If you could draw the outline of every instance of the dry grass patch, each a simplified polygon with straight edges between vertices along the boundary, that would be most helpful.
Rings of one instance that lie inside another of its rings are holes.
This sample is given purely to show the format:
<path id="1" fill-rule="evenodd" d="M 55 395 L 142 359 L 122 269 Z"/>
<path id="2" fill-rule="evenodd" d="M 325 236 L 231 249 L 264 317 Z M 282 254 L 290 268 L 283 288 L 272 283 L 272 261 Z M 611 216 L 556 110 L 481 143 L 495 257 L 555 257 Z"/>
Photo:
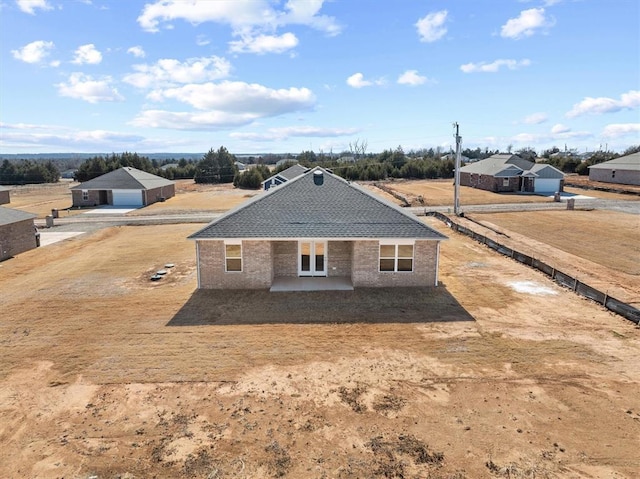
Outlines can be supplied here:
<path id="1" fill-rule="evenodd" d="M 640 275 L 640 218 L 636 215 L 618 212 L 597 210 L 589 211 L 563 211 L 538 211 L 483 214 L 472 214 L 473 218 L 483 223 L 496 225 L 503 229 L 515 232 L 552 246 L 566 252 L 627 274 Z"/>

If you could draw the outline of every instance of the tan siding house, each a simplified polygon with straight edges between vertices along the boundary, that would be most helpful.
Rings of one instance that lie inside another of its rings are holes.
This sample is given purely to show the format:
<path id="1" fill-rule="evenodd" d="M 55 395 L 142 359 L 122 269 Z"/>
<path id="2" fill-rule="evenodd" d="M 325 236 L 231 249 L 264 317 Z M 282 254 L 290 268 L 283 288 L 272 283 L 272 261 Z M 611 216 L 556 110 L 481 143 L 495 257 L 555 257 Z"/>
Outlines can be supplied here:
<path id="1" fill-rule="evenodd" d="M 633 185 L 640 185 L 640 152 L 621 157 L 605 162 L 590 166 L 589 169 L 589 179 L 592 181 L 597 181 L 611 183 Z"/>

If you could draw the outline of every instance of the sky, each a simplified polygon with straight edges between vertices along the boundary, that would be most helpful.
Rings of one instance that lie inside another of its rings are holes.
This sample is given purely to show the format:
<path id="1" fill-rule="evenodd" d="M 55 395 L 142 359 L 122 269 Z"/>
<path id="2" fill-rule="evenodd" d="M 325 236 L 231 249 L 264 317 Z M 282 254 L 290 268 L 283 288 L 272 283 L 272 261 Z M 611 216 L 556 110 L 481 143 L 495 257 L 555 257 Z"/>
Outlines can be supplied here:
<path id="1" fill-rule="evenodd" d="M 223 146 L 233 154 L 316 152 L 337 154 L 362 147 L 368 154 L 401 148 L 406 152 L 426 148 L 455 149 L 454 124 L 458 123 L 463 148 L 517 149 L 534 147 L 538 152 L 554 146 L 583 152 L 604 149 L 619 152 L 640 142 L 640 3 L 636 0 L 21 0 L 0 0 L 0 153 L 119 153 L 203 152 Z"/>

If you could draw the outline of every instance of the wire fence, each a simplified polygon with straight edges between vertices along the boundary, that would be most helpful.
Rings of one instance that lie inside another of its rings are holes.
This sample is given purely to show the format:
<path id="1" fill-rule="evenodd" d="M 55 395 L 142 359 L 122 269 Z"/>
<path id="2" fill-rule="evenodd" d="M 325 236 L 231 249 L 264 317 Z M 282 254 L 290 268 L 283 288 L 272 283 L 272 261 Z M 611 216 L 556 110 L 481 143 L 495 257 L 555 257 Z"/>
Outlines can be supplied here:
<path id="1" fill-rule="evenodd" d="M 601 291 L 580 281 L 576 278 L 555 268 L 555 267 L 522 252 L 515 250 L 473 230 L 457 223 L 447 216 L 439 212 L 425 212 L 425 216 L 432 216 L 444 222 L 454 230 L 472 238 L 501 254 L 540 271 L 562 286 L 567 288 L 582 296 L 599 303 L 609 310 L 618 314 L 631 321 L 640 325 L 640 310 L 626 303 L 616 299 Z"/>

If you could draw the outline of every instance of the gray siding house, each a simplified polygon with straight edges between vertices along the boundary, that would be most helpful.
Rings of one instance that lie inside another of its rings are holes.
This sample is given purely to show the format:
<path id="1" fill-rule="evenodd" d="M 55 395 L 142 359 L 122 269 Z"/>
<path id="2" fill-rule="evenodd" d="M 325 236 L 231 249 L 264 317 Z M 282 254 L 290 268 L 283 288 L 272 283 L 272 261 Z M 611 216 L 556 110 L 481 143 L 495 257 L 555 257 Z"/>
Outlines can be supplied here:
<path id="1" fill-rule="evenodd" d="M 564 181 L 564 174 L 553 166 L 546 164 L 536 163 L 523 159 L 516 155 L 504 154 L 497 154 L 483 160 L 465 166 L 460 169 L 460 185 L 472 187 L 494 192 L 517 192 L 540 193 L 551 193 L 563 191 Z"/>
<path id="2" fill-rule="evenodd" d="M 589 179 L 592 181 L 632 185 L 640 185 L 640 152 L 621 157 L 605 162 L 589 166 Z"/>
<path id="3" fill-rule="evenodd" d="M 122 167 L 71 188 L 72 196 L 72 205 L 78 207 L 105 205 L 124 206 L 146 206 L 175 196 L 175 182 L 131 167 Z"/>
<path id="4" fill-rule="evenodd" d="M 305 283 L 333 280 L 342 290 L 357 287 L 379 287 L 438 286 L 439 243 L 447 237 L 428 226 L 416 217 L 366 190 L 321 168 L 316 167 L 232 210 L 189 237 L 195 241 L 198 273 L 198 287 L 202 289 L 270 289 L 275 292 L 281 284 L 294 280 L 303 291 Z"/>
<path id="5" fill-rule="evenodd" d="M 0 206 L 0 262 L 20 253 L 30 250 L 38 246 L 36 231 L 34 223 L 35 214 L 27 213 L 22 211 Z"/>

